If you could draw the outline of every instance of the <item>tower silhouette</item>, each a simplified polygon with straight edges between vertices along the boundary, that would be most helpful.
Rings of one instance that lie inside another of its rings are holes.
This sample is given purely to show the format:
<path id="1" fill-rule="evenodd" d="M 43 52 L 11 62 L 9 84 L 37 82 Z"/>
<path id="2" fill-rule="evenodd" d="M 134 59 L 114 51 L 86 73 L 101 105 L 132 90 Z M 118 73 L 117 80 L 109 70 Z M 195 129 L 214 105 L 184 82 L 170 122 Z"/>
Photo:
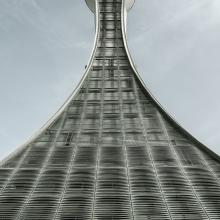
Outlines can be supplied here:
<path id="1" fill-rule="evenodd" d="M 93 52 L 85 73 L 76 89 L 68 100 L 50 121 L 33 138 L 0 163 L 0 219 L 62 219 L 85 220 L 89 219 L 112 220 L 120 219 L 147 220 L 185 219 L 194 220 L 215 220 L 220 219 L 220 157 L 213 152 L 193 137 L 171 118 L 149 92 L 135 68 L 127 46 L 126 35 L 126 18 L 128 10 L 132 7 L 134 0 L 87 0 L 87 4 L 95 14 L 96 22 L 96 34 Z"/>

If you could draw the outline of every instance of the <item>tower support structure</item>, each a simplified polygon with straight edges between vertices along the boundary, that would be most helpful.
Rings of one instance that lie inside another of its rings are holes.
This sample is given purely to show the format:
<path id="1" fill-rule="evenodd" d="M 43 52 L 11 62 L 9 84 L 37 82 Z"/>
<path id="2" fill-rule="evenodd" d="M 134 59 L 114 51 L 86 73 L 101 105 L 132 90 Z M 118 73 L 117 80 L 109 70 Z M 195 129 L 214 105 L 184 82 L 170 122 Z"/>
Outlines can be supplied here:
<path id="1" fill-rule="evenodd" d="M 96 30 L 94 46 L 89 64 L 77 88 L 55 115 L 34 137 L 0 163 L 0 219 L 26 220 L 35 219 L 116 220 L 128 219 L 135 220 L 175 220 L 179 219 L 200 220 L 215 220 L 220 219 L 220 160 L 218 156 L 197 140 L 179 125 L 161 106 L 152 95 L 136 70 L 127 45 L 126 34 L 126 21 L 127 11 L 133 6 L 134 0 L 87 0 L 86 3 L 95 14 Z"/>

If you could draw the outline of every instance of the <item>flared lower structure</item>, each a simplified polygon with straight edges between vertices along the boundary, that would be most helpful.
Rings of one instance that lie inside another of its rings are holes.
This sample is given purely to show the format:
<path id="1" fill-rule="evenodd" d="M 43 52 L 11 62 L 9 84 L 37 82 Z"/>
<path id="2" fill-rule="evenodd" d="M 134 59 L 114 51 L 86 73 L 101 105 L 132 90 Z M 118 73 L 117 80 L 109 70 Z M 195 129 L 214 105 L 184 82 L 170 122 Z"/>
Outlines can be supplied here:
<path id="1" fill-rule="evenodd" d="M 0 163 L 0 219 L 23 219 L 28 220 L 32 219 L 111 220 L 171 220 L 216 220 L 220 219 L 220 160 L 218 156 L 194 138 L 176 123 L 162 108 L 149 92 L 135 69 L 127 47 L 125 28 L 126 9 L 124 0 L 96 0 L 96 36 L 93 53 L 85 74 L 76 90 L 64 105 L 50 121 L 35 137 Z"/>

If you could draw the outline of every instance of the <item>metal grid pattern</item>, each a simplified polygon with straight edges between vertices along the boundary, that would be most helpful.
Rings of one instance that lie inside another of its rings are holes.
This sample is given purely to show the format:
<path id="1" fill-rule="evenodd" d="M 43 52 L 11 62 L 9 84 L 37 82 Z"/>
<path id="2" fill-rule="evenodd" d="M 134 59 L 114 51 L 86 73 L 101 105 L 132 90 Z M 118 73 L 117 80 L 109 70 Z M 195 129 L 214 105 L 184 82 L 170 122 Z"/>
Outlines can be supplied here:
<path id="1" fill-rule="evenodd" d="M 122 0 L 98 0 L 99 27 L 98 42 L 91 69 L 78 93 L 58 118 L 40 135 L 31 143 L 11 158 L 5 161 L 0 168 L 0 219 L 73 219 L 77 220 L 96 219 L 110 219 L 157 220 L 166 219 L 215 220 L 220 219 L 220 160 L 189 136 L 163 112 L 151 96 L 144 88 L 131 67 L 124 45 L 121 26 Z"/>

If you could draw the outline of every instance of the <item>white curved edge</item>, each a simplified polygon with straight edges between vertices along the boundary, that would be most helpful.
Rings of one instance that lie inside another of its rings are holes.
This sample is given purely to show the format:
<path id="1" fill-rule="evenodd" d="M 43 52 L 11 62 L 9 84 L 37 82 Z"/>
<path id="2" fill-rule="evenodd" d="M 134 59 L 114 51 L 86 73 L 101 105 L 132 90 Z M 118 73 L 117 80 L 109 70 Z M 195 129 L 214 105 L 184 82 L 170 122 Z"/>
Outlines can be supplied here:
<path id="1" fill-rule="evenodd" d="M 216 159 L 220 162 L 220 156 L 206 146 L 197 139 L 181 126 L 162 106 L 153 95 L 149 90 L 145 83 L 139 74 L 134 64 L 134 62 L 131 56 L 131 54 L 128 47 L 126 32 L 126 14 L 127 12 L 125 6 L 125 0 L 122 0 L 121 18 L 122 34 L 124 46 L 129 60 L 129 62 L 137 78 L 140 82 L 142 86 L 146 91 L 149 96 L 151 97 L 154 102 L 158 107 L 166 118 L 171 122 L 177 125 L 180 130 L 187 136 L 196 143 L 200 145 L 203 149 L 205 151 L 209 153 Z"/>
<path id="2" fill-rule="evenodd" d="M 39 135 L 46 131 L 49 127 L 63 112 L 68 105 L 72 100 L 79 92 L 82 86 L 84 81 L 88 74 L 91 68 L 93 60 L 96 50 L 98 41 L 99 31 L 99 15 L 97 12 L 95 18 L 96 22 L 95 37 L 92 51 L 90 56 L 89 63 L 83 76 L 79 82 L 77 86 L 71 94 L 64 103 L 52 117 L 36 132 L 27 140 L 26 139 L 25 143 L 12 152 L 2 160 L 0 162 L 0 167 L 4 165 L 5 162 L 9 160 L 14 156 L 30 145 Z M 96 11 L 99 11 L 97 0 L 95 0 L 96 4 L 95 3 Z"/>
<path id="3" fill-rule="evenodd" d="M 91 11 L 93 13 L 97 12 L 96 11 L 95 7 L 97 6 L 94 6 L 94 1 L 96 0 L 85 0 L 88 7 Z"/>

